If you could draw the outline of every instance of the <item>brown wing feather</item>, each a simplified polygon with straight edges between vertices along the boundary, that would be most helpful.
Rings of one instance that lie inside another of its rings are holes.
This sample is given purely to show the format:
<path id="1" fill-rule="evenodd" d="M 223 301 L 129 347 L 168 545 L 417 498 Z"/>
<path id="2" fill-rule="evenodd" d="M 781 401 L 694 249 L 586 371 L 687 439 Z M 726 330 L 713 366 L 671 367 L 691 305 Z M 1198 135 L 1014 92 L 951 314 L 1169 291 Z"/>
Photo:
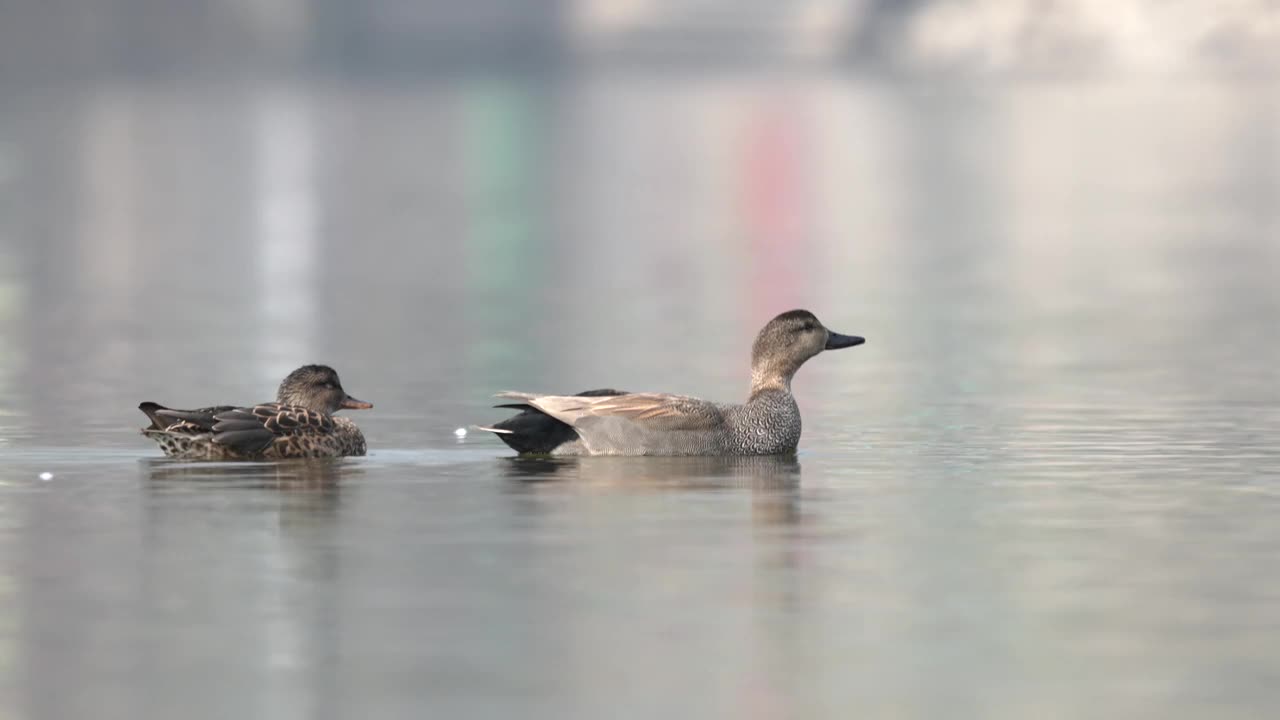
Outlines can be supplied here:
<path id="1" fill-rule="evenodd" d="M 699 430 L 717 428 L 722 419 L 719 407 L 712 403 L 691 397 L 654 393 L 632 393 L 623 395 L 603 397 L 554 396 L 537 397 L 531 401 L 534 406 L 573 426 L 586 418 L 619 417 L 667 430 Z"/>
<path id="2" fill-rule="evenodd" d="M 294 406 L 284 406 L 274 403 L 264 403 L 252 407 L 236 409 L 216 415 L 217 423 L 212 426 L 214 442 L 232 447 L 242 452 L 258 452 L 277 440 L 305 435 L 314 437 L 326 435 L 332 432 L 335 426 L 331 416 Z"/>
<path id="3" fill-rule="evenodd" d="M 317 434 L 326 434 L 332 432 L 334 425 L 332 418 L 325 414 L 298 407 L 286 407 L 275 406 L 275 412 L 267 415 L 263 421 L 265 427 L 278 435 Z"/>
<path id="4" fill-rule="evenodd" d="M 209 432 L 208 428 L 201 426 L 189 421 L 178 421 L 162 429 L 165 433 L 197 435 Z"/>

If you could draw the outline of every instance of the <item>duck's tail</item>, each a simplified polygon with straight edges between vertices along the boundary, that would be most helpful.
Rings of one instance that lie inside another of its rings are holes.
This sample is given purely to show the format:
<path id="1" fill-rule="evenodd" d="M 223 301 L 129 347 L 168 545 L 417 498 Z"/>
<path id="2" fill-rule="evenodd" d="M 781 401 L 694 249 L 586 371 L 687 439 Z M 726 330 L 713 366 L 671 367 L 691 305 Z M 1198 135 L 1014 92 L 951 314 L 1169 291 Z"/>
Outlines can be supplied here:
<path id="1" fill-rule="evenodd" d="M 218 406 L 189 410 L 183 410 L 170 408 L 148 401 L 142 403 L 137 407 L 151 420 L 151 425 L 142 429 L 143 434 L 148 435 L 176 432 L 186 434 L 210 432 L 216 422 L 216 415 L 237 409 L 233 406 Z"/>
<path id="2" fill-rule="evenodd" d="M 551 454 L 562 445 L 576 440 L 578 436 L 572 427 L 533 407 L 528 401 L 538 398 L 537 394 L 514 392 L 502 392 L 496 397 L 518 400 L 525 402 L 499 404 L 494 407 L 521 411 L 513 416 L 490 426 L 476 426 L 477 429 L 493 433 L 506 444 L 520 454 Z M 577 394 L 581 396 L 608 396 L 621 395 L 626 393 L 613 389 L 598 389 Z"/>
<path id="3" fill-rule="evenodd" d="M 501 435 L 504 434 L 513 434 L 512 430 L 503 429 L 495 427 L 482 426 L 473 424 L 472 429 L 479 430 Z"/>
<path id="4" fill-rule="evenodd" d="M 157 403 L 149 401 L 146 401 L 139 404 L 138 409 L 144 413 L 150 421 L 151 425 L 141 430 L 145 434 L 155 431 L 164 431 L 168 426 L 172 424 L 172 420 L 167 421 L 156 414 L 160 411 L 169 409 Z"/>

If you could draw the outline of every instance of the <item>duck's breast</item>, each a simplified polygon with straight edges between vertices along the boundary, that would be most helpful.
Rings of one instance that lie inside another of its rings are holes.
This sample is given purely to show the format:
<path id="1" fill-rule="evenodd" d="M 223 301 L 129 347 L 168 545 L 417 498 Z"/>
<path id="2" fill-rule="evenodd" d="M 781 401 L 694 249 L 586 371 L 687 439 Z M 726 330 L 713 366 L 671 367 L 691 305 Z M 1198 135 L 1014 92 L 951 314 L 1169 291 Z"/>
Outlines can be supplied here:
<path id="1" fill-rule="evenodd" d="M 754 395 L 746 404 L 732 408 L 725 414 L 732 429 L 734 454 L 751 455 L 767 455 L 791 453 L 796 450 L 801 434 L 802 425 L 798 406 L 790 393 L 778 390 L 771 390 Z"/>

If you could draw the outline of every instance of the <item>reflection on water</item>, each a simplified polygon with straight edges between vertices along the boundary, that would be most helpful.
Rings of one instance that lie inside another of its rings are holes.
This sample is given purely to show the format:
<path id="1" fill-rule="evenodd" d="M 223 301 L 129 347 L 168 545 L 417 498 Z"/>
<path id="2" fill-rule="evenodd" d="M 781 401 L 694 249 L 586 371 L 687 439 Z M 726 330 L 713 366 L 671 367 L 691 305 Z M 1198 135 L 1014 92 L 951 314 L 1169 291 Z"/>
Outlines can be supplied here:
<path id="1" fill-rule="evenodd" d="M 254 488 L 270 488 L 282 490 L 319 490 L 336 489 L 341 479 L 349 481 L 362 475 L 364 470 L 358 465 L 344 460 L 323 459 L 295 460 L 268 463 L 248 462 L 185 462 L 162 458 L 148 458 L 140 461 L 146 477 L 153 483 L 176 482 L 206 482 Z"/>
<path id="2" fill-rule="evenodd" d="M 343 461 L 327 459 L 284 461 L 275 463 L 230 462 L 224 463 L 202 463 L 178 462 L 163 458 L 147 458 L 141 462 L 144 476 L 150 484 L 150 492 L 181 492 L 214 488 L 226 490 L 261 490 L 289 493 L 289 501 L 281 511 L 305 518 L 319 513 L 332 514 L 337 512 L 343 482 L 359 482 L 365 471 L 360 466 Z"/>
<path id="3" fill-rule="evenodd" d="M 795 456 L 726 458 L 710 457 L 639 458 L 607 457 L 571 459 L 510 457 L 499 460 L 502 471 L 523 489 L 545 483 L 570 483 L 573 493 L 584 492 L 648 493 L 659 492 L 734 490 L 751 491 L 752 524 L 761 526 L 796 524 L 801 518 L 799 506 L 801 466 Z"/>
<path id="4" fill-rule="evenodd" d="M 800 475 L 800 464 L 794 455 L 762 457 L 657 457 L 649 458 L 599 457 L 574 460 L 563 458 L 514 457 L 504 458 L 502 468 L 509 477 L 520 482 L 558 481 L 601 486 L 617 486 L 626 488 L 661 487 L 711 488 L 716 487 L 763 487 L 784 488 L 797 486 Z"/>
<path id="5" fill-rule="evenodd" d="M 982 716 L 1259 716 L 1279 701 L 1273 642 L 1280 585 L 1262 569 L 1278 554 L 1280 369 L 1275 105 L 1264 92 L 1227 86 L 928 89 L 811 76 L 798 81 L 579 74 L 521 83 L 494 79 L 418 86 L 114 87 L 33 95 L 0 108 L 0 592 L 0 705 L 29 717 L 230 717 L 353 716 L 713 717 Z M 864 349 L 814 358 L 795 379 L 805 427 L 798 458 L 516 460 L 493 438 L 454 439 L 453 430 L 492 418 L 491 393 L 508 388 L 568 392 L 610 385 L 742 400 L 752 336 L 767 318 L 792 306 L 811 306 L 829 325 L 870 338 Z M 284 369 L 326 361 L 378 409 L 358 415 L 371 455 L 336 463 L 188 464 L 165 461 L 136 430 L 144 397 L 182 406 L 267 399 Z"/>

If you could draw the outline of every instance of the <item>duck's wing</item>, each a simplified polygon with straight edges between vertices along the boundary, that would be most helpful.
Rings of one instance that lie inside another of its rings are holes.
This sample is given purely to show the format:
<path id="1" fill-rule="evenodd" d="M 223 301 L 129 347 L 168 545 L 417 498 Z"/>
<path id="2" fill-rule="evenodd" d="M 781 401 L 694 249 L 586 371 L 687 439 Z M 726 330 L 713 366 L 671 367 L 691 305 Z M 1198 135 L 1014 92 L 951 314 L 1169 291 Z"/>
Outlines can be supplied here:
<path id="1" fill-rule="evenodd" d="M 148 401 L 138 406 L 151 422 L 151 426 L 143 430 L 147 432 L 153 431 L 182 434 L 198 434 L 212 431 L 217 414 L 236 409 L 235 406 L 214 406 L 189 410 L 168 408 L 157 403 Z"/>
<path id="2" fill-rule="evenodd" d="M 325 413 L 313 411 L 304 408 L 273 403 L 264 403 L 250 407 L 231 408 L 215 414 L 212 427 L 213 442 L 230 447 L 242 453 L 252 453 L 262 451 L 277 439 L 289 436 L 306 435 L 322 436 L 333 433 L 335 426 L 333 417 Z"/>
<path id="3" fill-rule="evenodd" d="M 724 419 L 719 405 L 701 399 L 684 396 L 658 393 L 631 393 L 609 396 L 545 396 L 514 392 L 503 392 L 498 397 L 519 400 L 577 429 L 590 420 L 605 419 L 627 420 L 656 431 L 686 431 L 713 430 L 721 427 Z"/>
<path id="4" fill-rule="evenodd" d="M 522 393 L 508 392 L 506 393 L 501 393 L 496 397 L 521 397 L 521 402 L 500 404 L 493 406 L 496 408 L 532 410 L 532 406 L 522 399 L 528 394 Z M 614 396 L 628 394 L 626 391 L 622 391 L 610 388 L 601 388 L 582 392 L 575 395 L 577 397 L 589 397 Z"/>

